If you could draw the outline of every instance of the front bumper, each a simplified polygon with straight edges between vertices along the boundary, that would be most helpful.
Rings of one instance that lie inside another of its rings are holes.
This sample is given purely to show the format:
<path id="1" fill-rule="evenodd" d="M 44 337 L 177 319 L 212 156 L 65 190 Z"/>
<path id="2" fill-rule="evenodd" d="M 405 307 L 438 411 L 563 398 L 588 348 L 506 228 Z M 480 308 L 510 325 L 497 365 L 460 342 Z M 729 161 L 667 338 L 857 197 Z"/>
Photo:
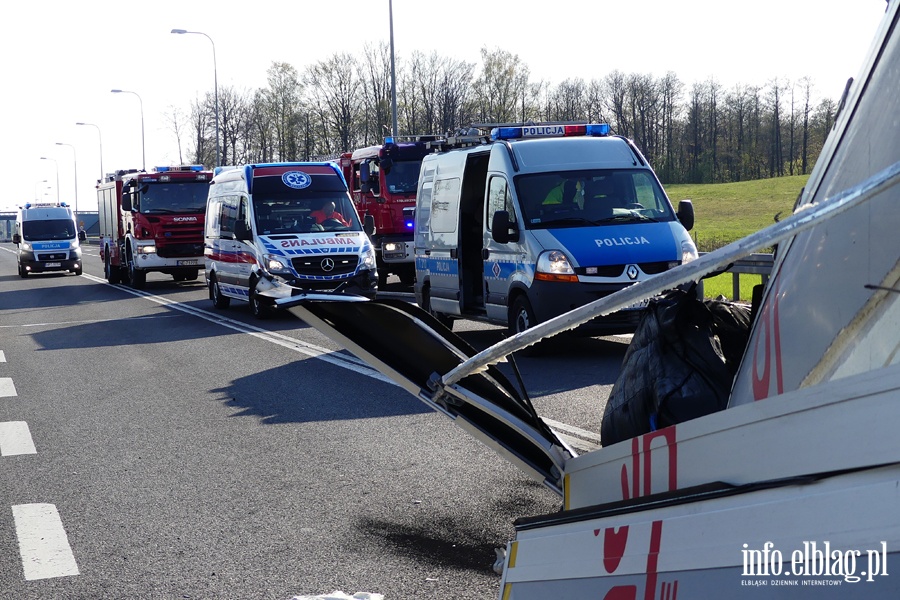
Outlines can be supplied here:
<path id="1" fill-rule="evenodd" d="M 553 282 L 534 280 L 528 292 L 528 298 L 538 322 L 543 322 L 628 287 L 628 284 L 587 284 L 579 282 Z M 578 327 L 574 332 L 586 335 L 606 335 L 626 333 L 634 333 L 645 311 L 641 307 L 619 311 L 605 316 L 597 317 Z"/>

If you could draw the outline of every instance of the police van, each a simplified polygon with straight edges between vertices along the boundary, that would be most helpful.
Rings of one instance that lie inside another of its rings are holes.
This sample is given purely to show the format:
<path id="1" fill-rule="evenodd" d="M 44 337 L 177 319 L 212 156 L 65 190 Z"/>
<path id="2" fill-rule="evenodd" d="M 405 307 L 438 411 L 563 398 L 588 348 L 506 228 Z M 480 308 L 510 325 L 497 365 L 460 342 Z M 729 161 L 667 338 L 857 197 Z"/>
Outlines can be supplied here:
<path id="1" fill-rule="evenodd" d="M 18 247 L 17 257 L 18 273 L 20 277 L 24 278 L 33 273 L 68 271 L 81 276 L 83 268 L 81 242 L 86 239 L 86 233 L 77 229 L 74 212 L 66 203 L 27 203 L 18 210 L 13 241 Z"/>
<path id="2" fill-rule="evenodd" d="M 553 125 L 492 127 L 489 136 L 447 138 L 434 154 L 426 156 L 421 167 L 415 218 L 416 302 L 448 327 L 459 317 L 507 325 L 514 334 L 697 257 L 697 249 L 687 232 L 694 226 L 693 205 L 685 199 L 675 211 L 647 160 L 628 138 L 610 135 L 608 124 Z M 588 322 L 578 332 L 589 335 L 634 332 L 644 306 L 640 305 Z"/>
<path id="3" fill-rule="evenodd" d="M 353 206 L 343 174 L 333 162 L 256 164 L 217 168 L 209 188 L 205 226 L 205 275 L 211 300 L 216 308 L 227 308 L 232 299 L 248 301 L 255 316 L 262 318 L 270 313 L 277 298 L 295 296 L 304 292 L 345 293 L 373 298 L 378 290 L 375 252 L 367 233 L 374 231 L 374 222 L 369 218 L 363 226 Z"/>

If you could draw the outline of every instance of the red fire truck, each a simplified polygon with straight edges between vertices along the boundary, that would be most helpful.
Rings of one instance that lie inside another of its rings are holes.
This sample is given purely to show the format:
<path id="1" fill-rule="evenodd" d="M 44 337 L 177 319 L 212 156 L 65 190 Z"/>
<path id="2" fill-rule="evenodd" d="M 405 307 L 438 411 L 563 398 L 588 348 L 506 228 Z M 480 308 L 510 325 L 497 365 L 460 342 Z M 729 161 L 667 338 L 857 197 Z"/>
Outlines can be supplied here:
<path id="1" fill-rule="evenodd" d="M 340 164 L 359 215 L 364 219 L 366 214 L 373 215 L 377 232 L 370 238 L 376 250 L 379 285 L 384 286 L 390 273 L 396 274 L 404 284 L 412 284 L 415 277 L 413 245 L 413 219 L 420 166 L 423 157 L 430 152 L 426 143 L 435 140 L 434 136 L 387 137 L 384 144 L 366 147 L 340 155 Z"/>
<path id="2" fill-rule="evenodd" d="M 204 266 L 204 224 L 207 193 L 213 174 L 199 165 L 174 167 L 157 167 L 149 172 L 134 169 L 117 171 L 108 175 L 97 185 L 100 240 L 100 256 L 104 263 L 106 280 L 113 284 L 123 282 L 135 288 L 144 288 L 147 273 L 153 271 L 172 275 L 175 281 L 195 280 Z"/>

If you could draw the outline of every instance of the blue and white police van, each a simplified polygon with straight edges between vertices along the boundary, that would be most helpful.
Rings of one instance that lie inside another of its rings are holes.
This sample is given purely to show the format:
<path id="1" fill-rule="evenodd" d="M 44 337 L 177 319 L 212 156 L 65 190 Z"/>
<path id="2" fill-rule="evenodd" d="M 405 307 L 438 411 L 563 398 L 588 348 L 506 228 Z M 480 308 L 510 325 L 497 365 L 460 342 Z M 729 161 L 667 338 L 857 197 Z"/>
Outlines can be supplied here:
<path id="1" fill-rule="evenodd" d="M 271 163 L 217 168 L 208 193 L 205 227 L 205 275 L 211 300 L 216 308 L 227 308 L 232 299 L 248 301 L 255 316 L 262 318 L 270 313 L 277 299 L 308 293 L 323 294 L 343 293 L 373 298 L 377 291 L 376 256 L 367 231 L 374 231 L 374 222 L 369 218 L 363 226 L 351 201 L 345 179 L 335 163 Z"/>
<path id="2" fill-rule="evenodd" d="M 54 272 L 67 271 L 81 276 L 83 269 L 81 242 L 87 238 L 85 232 L 77 229 L 74 212 L 65 202 L 58 203 L 27 203 L 18 210 L 13 239 L 18 248 L 17 255 L 18 275 L 23 278 L 33 273 Z"/>
<path id="3" fill-rule="evenodd" d="M 447 138 L 445 145 L 423 160 L 418 188 L 415 229 L 416 303 L 450 327 L 454 319 L 467 318 L 507 325 L 514 334 L 697 257 L 697 250 L 688 233 L 694 222 L 693 205 L 685 199 L 675 211 L 647 160 L 629 138 L 611 135 L 608 124 L 549 124 L 544 125 L 492 127 L 489 137 Z M 593 335 L 634 332 L 644 306 L 636 306 L 589 322 L 578 333 Z"/>

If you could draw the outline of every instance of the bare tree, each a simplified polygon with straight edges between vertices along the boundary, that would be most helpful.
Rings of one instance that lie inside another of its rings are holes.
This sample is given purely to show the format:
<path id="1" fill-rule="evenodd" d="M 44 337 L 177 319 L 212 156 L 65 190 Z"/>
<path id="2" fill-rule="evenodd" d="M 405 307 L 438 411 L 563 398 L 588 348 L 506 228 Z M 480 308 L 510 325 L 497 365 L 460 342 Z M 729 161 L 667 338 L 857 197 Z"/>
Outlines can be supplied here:
<path id="1" fill-rule="evenodd" d="M 173 105 L 170 105 L 165 115 L 175 136 L 178 150 L 178 164 L 185 164 L 183 160 L 182 145 L 182 133 L 185 126 L 186 118 L 181 110 Z"/>
<path id="2" fill-rule="evenodd" d="M 346 151 L 358 146 L 361 141 L 358 124 L 360 116 L 360 81 L 357 76 L 356 61 L 351 55 L 342 53 L 308 67 L 305 72 L 304 79 L 309 94 L 311 110 L 315 116 L 314 120 L 319 129 L 314 153 L 325 155 Z"/>
<path id="3" fill-rule="evenodd" d="M 506 51 L 498 49 L 490 51 L 486 48 L 481 48 L 482 70 L 474 85 L 475 95 L 475 114 L 477 119 L 486 122 L 505 122 L 514 121 L 518 112 L 519 99 L 525 95 L 529 76 L 529 69 L 517 56 Z"/>

